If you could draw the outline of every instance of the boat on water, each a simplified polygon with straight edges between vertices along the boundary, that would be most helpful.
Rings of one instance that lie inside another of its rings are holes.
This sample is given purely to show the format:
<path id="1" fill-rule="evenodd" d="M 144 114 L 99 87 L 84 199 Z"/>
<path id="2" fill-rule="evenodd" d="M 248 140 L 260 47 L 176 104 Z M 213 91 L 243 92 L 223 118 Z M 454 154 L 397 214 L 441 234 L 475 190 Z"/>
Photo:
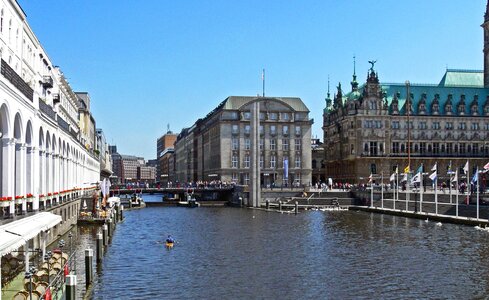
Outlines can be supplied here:
<path id="1" fill-rule="evenodd" d="M 195 197 L 193 197 L 193 194 L 187 193 L 187 200 L 185 201 L 179 201 L 177 205 L 179 206 L 186 207 L 199 207 L 200 205 L 200 203 L 196 201 Z"/>
<path id="2" fill-rule="evenodd" d="M 170 249 L 174 247 L 174 242 L 165 242 L 165 247 L 169 249 Z"/>

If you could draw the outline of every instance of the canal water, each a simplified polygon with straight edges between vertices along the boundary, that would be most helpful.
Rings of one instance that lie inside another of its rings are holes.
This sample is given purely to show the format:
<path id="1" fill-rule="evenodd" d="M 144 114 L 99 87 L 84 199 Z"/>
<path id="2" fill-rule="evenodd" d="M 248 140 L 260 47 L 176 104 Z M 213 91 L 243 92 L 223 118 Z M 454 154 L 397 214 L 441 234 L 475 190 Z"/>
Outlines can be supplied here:
<path id="1" fill-rule="evenodd" d="M 151 207 L 125 212 L 125 222 L 119 223 L 95 280 L 91 299 L 301 299 L 319 298 L 323 299 L 380 298 L 392 299 L 405 298 L 451 298 L 456 299 L 483 298 L 489 296 L 489 233 L 472 227 L 446 224 L 440 226 L 433 222 L 370 213 L 342 211 L 336 212 L 306 211 L 297 215 L 238 208 L 199 208 Z M 169 233 L 178 241 L 172 250 L 165 249 L 163 242 Z M 94 230 L 79 230 L 79 241 L 93 240 Z M 145 200 L 160 199 L 159 196 L 147 196 Z"/>

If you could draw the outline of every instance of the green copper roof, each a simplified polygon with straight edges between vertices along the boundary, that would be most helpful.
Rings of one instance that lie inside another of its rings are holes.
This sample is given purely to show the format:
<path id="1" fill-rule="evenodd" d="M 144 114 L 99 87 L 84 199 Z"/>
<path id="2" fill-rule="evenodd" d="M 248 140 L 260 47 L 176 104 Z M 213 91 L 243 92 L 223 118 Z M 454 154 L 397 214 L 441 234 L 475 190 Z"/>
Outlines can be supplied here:
<path id="1" fill-rule="evenodd" d="M 299 112 L 309 112 L 309 109 L 305 105 L 301 99 L 297 97 L 269 97 L 261 98 L 263 97 L 240 96 L 230 96 L 224 101 L 225 103 L 223 109 L 228 110 L 237 110 L 241 108 L 241 107 L 258 98 L 265 100 L 273 100 L 281 102 L 291 107 L 294 111 Z"/>
<path id="2" fill-rule="evenodd" d="M 447 87 L 450 86 L 456 86 L 461 87 L 459 86 L 474 87 L 483 87 L 484 81 L 484 75 L 483 71 L 477 70 L 465 70 L 447 69 L 447 70 L 441 81 L 439 85 Z"/>

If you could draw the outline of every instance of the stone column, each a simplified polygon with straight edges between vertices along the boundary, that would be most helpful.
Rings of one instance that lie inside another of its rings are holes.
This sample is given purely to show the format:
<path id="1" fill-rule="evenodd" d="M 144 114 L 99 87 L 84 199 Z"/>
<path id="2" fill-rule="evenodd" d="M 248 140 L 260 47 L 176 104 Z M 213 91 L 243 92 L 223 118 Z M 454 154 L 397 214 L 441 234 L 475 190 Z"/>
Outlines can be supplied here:
<path id="1" fill-rule="evenodd" d="M 2 138 L 2 171 L 2 197 L 10 196 L 14 201 L 15 173 L 15 139 L 11 138 Z M 15 208 L 15 201 L 10 202 L 10 215 L 13 215 Z"/>
<path id="2" fill-rule="evenodd" d="M 51 162 L 50 158 L 51 154 L 49 151 L 45 151 L 44 160 L 44 174 L 45 178 L 44 183 L 44 194 L 47 196 L 48 193 L 53 192 L 50 190 L 51 180 L 52 182 L 51 173 Z"/>
<path id="3" fill-rule="evenodd" d="M 46 177 L 45 166 L 45 151 L 41 149 L 40 151 L 39 149 L 39 157 L 38 155 L 39 163 L 39 168 L 37 173 L 38 175 L 38 184 L 36 187 L 37 191 L 37 195 L 42 194 L 46 195 L 45 186 Z M 40 200 L 39 196 L 36 196 L 37 201 L 38 206 L 39 205 L 40 201 Z M 39 209 L 39 206 L 36 207 Z"/>
<path id="4" fill-rule="evenodd" d="M 251 192 L 250 199 L 253 207 L 260 207 L 260 198 L 261 194 L 260 187 L 260 167 L 259 163 L 260 153 L 259 147 L 260 135 L 260 104 L 258 100 L 252 104 L 251 127 L 252 142 L 251 157 L 251 167 L 250 174 L 251 186 L 250 190 Z"/>
<path id="5" fill-rule="evenodd" d="M 15 166 L 15 196 L 21 196 L 21 195 L 25 196 L 26 194 L 26 145 L 23 143 L 17 143 L 15 146 L 16 153 Z M 25 214 L 27 210 L 26 199 L 23 199 L 22 208 L 22 213 Z"/>
<path id="6" fill-rule="evenodd" d="M 36 194 L 36 191 L 38 191 L 40 182 L 39 163 L 39 153 L 37 147 L 27 147 L 26 171 L 26 193 Z M 35 198 L 31 198 L 33 202 L 32 203 L 32 209 L 36 212 L 39 208 L 39 201 L 38 197 L 33 197 Z"/>

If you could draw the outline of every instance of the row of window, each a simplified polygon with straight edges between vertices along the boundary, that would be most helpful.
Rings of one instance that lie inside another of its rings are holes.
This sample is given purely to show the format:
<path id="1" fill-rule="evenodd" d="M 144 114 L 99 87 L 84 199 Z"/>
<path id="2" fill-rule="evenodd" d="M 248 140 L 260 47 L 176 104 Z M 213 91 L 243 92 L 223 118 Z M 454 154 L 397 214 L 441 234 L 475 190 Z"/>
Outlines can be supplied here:
<path id="1" fill-rule="evenodd" d="M 268 126 L 268 131 L 271 135 L 275 135 L 279 132 L 278 131 L 277 125 L 270 125 Z M 281 127 L 282 131 L 282 135 L 289 135 L 289 125 L 282 125 Z M 239 125 L 233 123 L 232 128 L 232 134 L 238 134 L 239 132 Z M 245 125 L 244 128 L 244 133 L 246 134 L 250 134 L 251 132 L 251 126 L 249 125 Z M 300 135 L 301 133 L 301 126 L 295 126 L 295 131 L 294 131 L 296 135 Z M 265 127 L 262 125 L 260 125 L 260 134 L 263 135 L 265 131 Z"/>
<path id="2" fill-rule="evenodd" d="M 474 144 L 458 143 L 437 143 L 439 142 L 429 143 L 422 142 L 411 144 L 411 151 L 422 154 L 426 153 L 441 154 L 439 153 L 453 154 L 457 153 L 462 154 L 472 154 L 476 155 L 481 154 L 489 154 L 489 148 L 483 144 L 479 144 L 475 143 Z M 392 153 L 405 153 L 407 150 L 407 145 L 403 143 L 393 142 L 392 145 Z"/>
<path id="3" fill-rule="evenodd" d="M 277 150 L 277 140 L 275 139 L 270 139 L 268 140 L 269 146 L 269 150 Z M 234 150 L 239 150 L 239 138 L 232 138 L 232 142 L 231 149 Z M 290 150 L 289 149 L 289 140 L 287 139 L 282 139 L 281 148 L 282 146 L 281 150 L 286 151 Z M 300 151 L 301 149 L 301 139 L 295 139 L 294 142 L 294 147 L 295 151 Z M 251 141 L 249 138 L 245 138 L 247 139 L 244 139 L 244 149 L 246 150 L 250 150 L 251 148 Z M 265 140 L 260 138 L 259 143 L 259 149 L 262 150 L 264 149 Z"/>
<path id="4" fill-rule="evenodd" d="M 440 121 L 431 122 L 431 129 L 438 130 L 442 128 L 441 123 Z M 429 127 L 427 121 L 421 121 L 416 125 L 418 125 L 417 129 L 428 129 Z M 455 128 L 454 122 L 445 122 L 444 130 L 445 129 L 451 130 Z M 480 124 L 476 122 L 472 122 L 470 125 L 470 130 L 480 130 Z M 465 130 L 468 128 L 465 122 L 458 123 L 456 128 L 460 130 Z M 400 121 L 392 121 L 392 129 L 401 129 Z M 414 129 L 414 122 L 410 120 L 409 125 L 410 129 Z M 403 128 L 406 129 L 408 128 L 408 121 L 403 122 Z M 484 123 L 484 130 L 489 130 L 489 123 Z M 365 126 L 366 128 L 370 128 L 366 123 L 370 121 L 366 121 Z M 380 128 L 382 127 L 377 127 Z"/>
<path id="5" fill-rule="evenodd" d="M 291 177 L 291 183 L 292 181 L 295 183 L 301 183 L 301 173 L 297 172 L 299 173 L 293 173 Z M 246 185 L 249 185 L 250 183 L 250 174 L 248 173 L 243 173 L 242 183 Z M 231 176 L 231 181 L 236 183 L 239 182 L 239 174 L 235 172 L 233 172 Z M 287 180 L 283 179 L 283 184 L 287 184 Z"/>
<path id="6" fill-rule="evenodd" d="M 268 167 L 273 169 L 278 167 L 279 168 L 284 168 L 284 165 L 285 161 L 283 160 L 280 166 L 278 166 L 277 161 L 277 159 L 275 155 L 271 155 L 270 158 L 269 162 Z M 231 167 L 234 168 L 238 168 L 239 166 L 238 159 L 238 155 L 234 154 L 233 154 L 231 158 Z M 251 155 L 245 155 L 244 158 L 242 166 L 244 168 L 250 168 L 251 163 L 250 156 Z M 301 159 L 300 155 L 295 157 L 294 166 L 296 168 L 301 168 Z M 264 160 L 264 156 L 260 156 L 260 168 L 264 168 L 265 166 Z"/>

